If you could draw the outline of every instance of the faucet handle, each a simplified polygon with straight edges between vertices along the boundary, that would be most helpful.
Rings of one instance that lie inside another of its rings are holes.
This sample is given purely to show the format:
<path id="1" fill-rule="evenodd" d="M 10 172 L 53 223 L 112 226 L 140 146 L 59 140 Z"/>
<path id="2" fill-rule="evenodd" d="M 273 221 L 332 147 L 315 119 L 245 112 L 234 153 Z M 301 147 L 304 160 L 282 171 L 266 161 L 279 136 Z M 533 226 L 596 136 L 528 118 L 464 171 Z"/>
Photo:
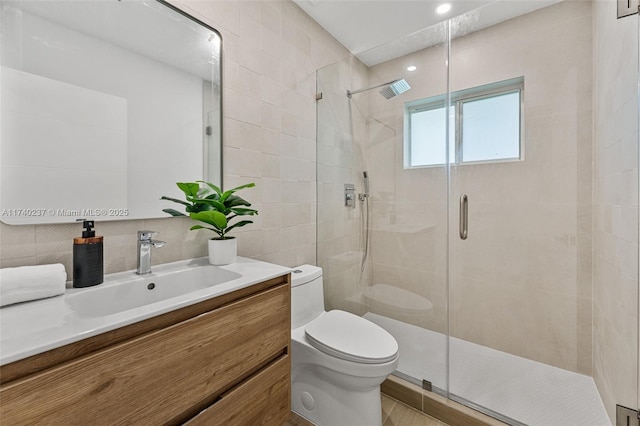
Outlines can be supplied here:
<path id="1" fill-rule="evenodd" d="M 137 232 L 138 240 L 139 241 L 151 241 L 154 235 L 157 235 L 158 233 L 157 231 L 143 230 Z"/>

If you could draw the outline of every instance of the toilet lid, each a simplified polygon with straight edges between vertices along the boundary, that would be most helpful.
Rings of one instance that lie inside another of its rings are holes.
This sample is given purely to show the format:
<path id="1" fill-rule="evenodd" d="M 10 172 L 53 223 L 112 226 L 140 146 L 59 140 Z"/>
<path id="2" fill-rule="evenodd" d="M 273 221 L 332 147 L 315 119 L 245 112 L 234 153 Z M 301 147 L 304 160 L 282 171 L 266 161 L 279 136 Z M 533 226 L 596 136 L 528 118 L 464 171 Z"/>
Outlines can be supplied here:
<path id="1" fill-rule="evenodd" d="M 321 315 L 306 326 L 305 333 L 311 345 L 328 354 L 345 360 L 363 363 L 384 363 L 394 360 L 398 353 L 398 345 L 394 337 L 381 327 L 359 316 L 341 310 L 332 310 Z"/>

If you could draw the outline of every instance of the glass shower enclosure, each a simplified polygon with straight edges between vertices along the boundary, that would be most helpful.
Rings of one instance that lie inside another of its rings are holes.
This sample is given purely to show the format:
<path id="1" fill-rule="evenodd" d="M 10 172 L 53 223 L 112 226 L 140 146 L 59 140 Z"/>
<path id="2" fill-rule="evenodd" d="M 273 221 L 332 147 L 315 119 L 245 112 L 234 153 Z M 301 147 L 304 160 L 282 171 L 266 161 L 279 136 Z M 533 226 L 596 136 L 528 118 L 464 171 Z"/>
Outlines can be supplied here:
<path id="1" fill-rule="evenodd" d="M 384 327 L 399 341 L 401 355 L 395 375 L 417 385 L 430 384 L 434 391 L 512 424 L 615 425 L 615 404 L 638 407 L 638 19 L 615 20 L 615 2 L 553 2 L 523 2 L 519 11 L 507 11 L 505 2 L 496 2 L 415 33 L 408 41 L 397 41 L 317 71 L 317 88 L 323 98 L 317 102 L 317 261 L 324 270 L 326 308 L 352 311 Z M 385 86 L 346 96 L 351 92 L 390 82 L 405 78 L 411 89 L 390 98 L 379 93 Z M 624 35 L 626 50 L 612 47 Z"/>

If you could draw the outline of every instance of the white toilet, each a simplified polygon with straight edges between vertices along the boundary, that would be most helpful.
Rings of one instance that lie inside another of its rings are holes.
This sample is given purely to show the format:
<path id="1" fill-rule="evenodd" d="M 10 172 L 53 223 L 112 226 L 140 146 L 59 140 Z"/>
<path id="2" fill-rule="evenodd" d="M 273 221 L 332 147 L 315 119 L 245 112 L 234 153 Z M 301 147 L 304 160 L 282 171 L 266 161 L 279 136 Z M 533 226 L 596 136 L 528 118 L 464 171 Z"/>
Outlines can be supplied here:
<path id="1" fill-rule="evenodd" d="M 297 266 L 292 274 L 291 308 L 292 312 L 291 360 L 292 364 L 291 380 L 292 410 L 317 425 L 324 426 L 360 425 L 381 426 L 381 412 L 380 385 L 398 364 L 398 343 L 389 333 L 377 325 L 363 318 L 344 311 L 334 310 L 325 313 L 322 274 L 322 268 L 310 265 Z"/>

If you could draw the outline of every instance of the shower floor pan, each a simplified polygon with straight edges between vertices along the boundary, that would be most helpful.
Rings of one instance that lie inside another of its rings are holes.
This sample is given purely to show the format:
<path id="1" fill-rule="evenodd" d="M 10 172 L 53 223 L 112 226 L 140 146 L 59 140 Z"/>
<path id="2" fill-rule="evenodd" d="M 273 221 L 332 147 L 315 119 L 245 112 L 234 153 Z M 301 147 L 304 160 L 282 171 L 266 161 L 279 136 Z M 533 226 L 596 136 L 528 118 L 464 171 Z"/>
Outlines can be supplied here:
<path id="1" fill-rule="evenodd" d="M 450 344 L 451 361 L 450 378 L 450 393 L 476 406 L 480 406 L 520 423 L 533 426 L 611 426 L 610 422 L 592 377 L 565 370 L 452 337 Z M 400 357 L 397 371 L 403 376 L 408 376 L 418 380 L 427 379 L 435 388 L 446 389 L 446 335 L 372 313 L 368 313 L 363 316 L 384 328 L 395 337 L 399 345 Z"/>

